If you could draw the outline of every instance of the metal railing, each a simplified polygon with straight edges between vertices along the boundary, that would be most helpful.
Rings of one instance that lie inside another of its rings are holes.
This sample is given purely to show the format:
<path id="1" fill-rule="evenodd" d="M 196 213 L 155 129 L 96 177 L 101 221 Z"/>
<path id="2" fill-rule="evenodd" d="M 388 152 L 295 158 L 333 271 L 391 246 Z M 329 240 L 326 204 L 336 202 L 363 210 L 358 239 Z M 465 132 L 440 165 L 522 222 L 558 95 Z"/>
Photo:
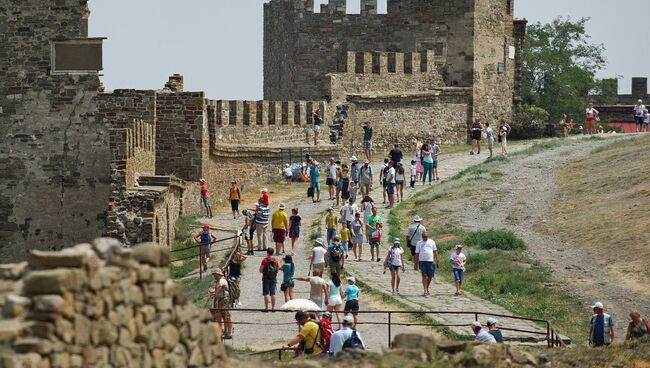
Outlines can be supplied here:
<path id="1" fill-rule="evenodd" d="M 471 323 L 451 324 L 428 322 L 410 323 L 393 321 L 394 315 L 412 315 L 416 316 L 443 315 L 466 315 L 473 318 L 473 321 L 479 321 L 479 316 L 494 317 L 503 319 L 500 323 L 500 330 L 507 331 L 511 331 L 531 335 L 531 339 L 535 336 L 545 336 L 548 348 L 563 347 L 567 347 L 554 326 L 547 320 L 475 311 L 430 311 L 426 310 L 412 311 L 386 310 L 375 310 L 373 311 L 362 311 L 354 312 L 360 315 L 375 315 L 382 314 L 387 315 L 387 322 L 359 321 L 356 325 L 371 325 L 386 326 L 388 335 L 388 346 L 392 348 L 392 343 L 393 327 L 398 326 L 453 327 L 471 327 Z M 546 331 L 508 327 L 507 320 L 518 320 L 538 323 L 546 326 Z M 250 325 L 283 326 L 295 325 L 296 321 L 288 322 L 281 322 L 267 323 L 239 321 L 232 321 L 232 325 Z M 212 312 L 227 311 L 241 313 L 268 313 L 263 309 L 211 309 Z M 273 311 L 277 313 L 295 313 L 295 311 L 277 310 Z M 274 352 L 279 349 L 275 349 L 267 351 L 254 354 L 260 354 Z M 342 310 L 340 313 L 345 314 Z"/>
<path id="2" fill-rule="evenodd" d="M 231 251 L 227 262 L 225 267 L 227 267 L 230 262 L 233 256 L 239 248 L 241 243 L 241 234 L 238 230 L 237 235 L 229 237 L 218 239 L 210 243 L 210 248 L 214 244 L 225 242 L 229 240 L 236 240 L 235 244 L 232 247 L 220 248 L 214 250 L 210 250 L 211 254 L 220 252 Z M 199 264 L 199 278 L 202 279 L 203 273 L 203 269 L 201 261 L 203 257 L 203 250 L 200 243 L 195 245 L 183 248 L 171 250 L 170 252 L 172 255 L 175 253 L 182 252 L 198 248 L 199 250 L 198 254 L 194 254 L 180 258 L 176 258 L 172 257 L 171 262 L 176 262 L 183 261 L 195 258 L 198 256 Z"/>

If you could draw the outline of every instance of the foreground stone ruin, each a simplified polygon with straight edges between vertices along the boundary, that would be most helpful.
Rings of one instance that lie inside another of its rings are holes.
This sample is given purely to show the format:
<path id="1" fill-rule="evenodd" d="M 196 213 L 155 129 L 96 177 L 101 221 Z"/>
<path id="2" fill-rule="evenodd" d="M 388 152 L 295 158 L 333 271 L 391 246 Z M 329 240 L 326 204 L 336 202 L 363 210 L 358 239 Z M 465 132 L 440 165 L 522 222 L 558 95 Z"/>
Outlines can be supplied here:
<path id="1" fill-rule="evenodd" d="M 169 278 L 169 253 L 167 249 L 151 243 L 127 249 L 113 239 L 97 239 L 91 244 L 80 244 L 59 252 L 32 251 L 27 263 L 0 265 L 0 304 L 3 318 L 0 322 L 0 343 L 8 341 L 9 351 L 0 350 L 0 367 L 198 367 L 215 366 L 225 355 L 220 340 L 220 328 L 213 323 L 207 310 L 199 310 L 189 302 L 183 290 Z"/>

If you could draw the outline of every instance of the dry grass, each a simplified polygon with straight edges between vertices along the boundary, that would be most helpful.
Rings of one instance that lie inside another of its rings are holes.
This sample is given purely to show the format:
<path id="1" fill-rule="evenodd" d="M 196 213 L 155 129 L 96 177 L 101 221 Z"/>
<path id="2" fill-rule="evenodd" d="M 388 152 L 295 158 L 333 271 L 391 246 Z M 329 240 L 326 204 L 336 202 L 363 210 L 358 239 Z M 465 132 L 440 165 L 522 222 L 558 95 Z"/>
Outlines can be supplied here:
<path id="1" fill-rule="evenodd" d="M 650 299 L 650 291 L 646 288 L 650 281 L 650 269 L 647 265 L 647 260 L 650 255 L 650 238 L 647 233 L 650 228 L 650 161 L 647 156 L 647 148 L 650 143 L 650 135 L 622 143 L 616 143 L 597 149 L 587 156 L 573 161 L 561 169 L 558 174 L 558 185 L 561 191 L 561 199 L 556 206 L 553 213 L 554 229 L 570 244 L 578 246 L 609 264 L 606 271 L 622 284 Z"/>

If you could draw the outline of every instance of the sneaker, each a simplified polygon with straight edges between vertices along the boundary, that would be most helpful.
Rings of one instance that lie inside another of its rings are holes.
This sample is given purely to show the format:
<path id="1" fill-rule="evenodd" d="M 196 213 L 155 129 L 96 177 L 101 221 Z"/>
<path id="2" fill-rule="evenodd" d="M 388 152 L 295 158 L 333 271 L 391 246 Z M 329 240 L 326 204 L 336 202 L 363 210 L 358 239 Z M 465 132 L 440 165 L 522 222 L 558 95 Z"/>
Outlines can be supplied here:
<path id="1" fill-rule="evenodd" d="M 396 291 L 394 290 L 390 293 L 394 296 L 396 295 Z"/>
<path id="2" fill-rule="evenodd" d="M 470 155 L 474 155 L 474 152 L 472 151 L 471 150 Z"/>
<path id="3" fill-rule="evenodd" d="M 377 258 L 376 262 L 380 262 L 380 260 L 381 259 Z"/>
<path id="4" fill-rule="evenodd" d="M 206 272 L 207 272 L 208 268 L 207 266 L 204 266 L 203 271 Z"/>
<path id="5" fill-rule="evenodd" d="M 400 295 L 400 291 L 398 290 L 395 291 L 396 295 L 400 296 L 398 295 Z"/>

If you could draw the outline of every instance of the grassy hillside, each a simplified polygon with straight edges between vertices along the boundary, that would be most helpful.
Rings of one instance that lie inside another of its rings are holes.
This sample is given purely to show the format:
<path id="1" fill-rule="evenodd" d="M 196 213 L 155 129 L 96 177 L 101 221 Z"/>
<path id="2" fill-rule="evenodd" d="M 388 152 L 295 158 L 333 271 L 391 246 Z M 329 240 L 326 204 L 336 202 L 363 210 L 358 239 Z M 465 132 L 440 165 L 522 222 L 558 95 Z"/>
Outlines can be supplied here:
<path id="1" fill-rule="evenodd" d="M 644 136 L 627 142 L 607 145 L 595 150 L 589 155 L 573 161 L 560 170 L 557 183 L 561 191 L 561 199 L 552 213 L 553 231 L 557 231 L 568 243 L 581 247 L 610 265 L 606 270 L 609 275 L 627 287 L 650 299 L 650 292 L 647 287 L 650 282 L 650 268 L 647 261 L 650 254 L 650 237 L 648 233 L 650 226 L 650 158 L 648 154 L 650 136 Z"/>

